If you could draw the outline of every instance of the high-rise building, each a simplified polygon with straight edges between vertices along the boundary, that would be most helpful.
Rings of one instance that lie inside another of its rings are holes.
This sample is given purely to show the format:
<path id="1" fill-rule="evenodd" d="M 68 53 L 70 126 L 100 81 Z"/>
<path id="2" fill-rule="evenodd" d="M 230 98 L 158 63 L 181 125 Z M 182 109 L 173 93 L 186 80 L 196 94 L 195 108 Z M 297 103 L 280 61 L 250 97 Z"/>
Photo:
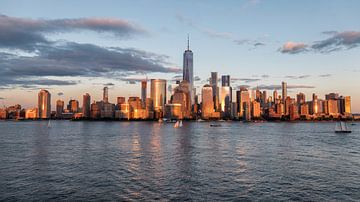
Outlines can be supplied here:
<path id="1" fill-rule="evenodd" d="M 69 102 L 67 109 L 71 112 L 74 113 L 78 113 L 79 109 L 79 102 L 77 100 L 71 99 Z"/>
<path id="2" fill-rule="evenodd" d="M 220 97 L 221 113 L 222 111 L 225 118 L 229 118 L 230 114 L 232 98 L 232 91 L 231 87 L 227 86 L 222 86 L 220 89 Z"/>
<path id="3" fill-rule="evenodd" d="M 104 87 L 103 90 L 103 101 L 104 103 L 108 103 L 108 87 Z"/>
<path id="4" fill-rule="evenodd" d="M 142 107 L 145 108 L 147 95 L 147 80 L 142 80 L 141 83 L 141 97 Z"/>
<path id="5" fill-rule="evenodd" d="M 216 72 L 211 72 L 211 77 L 210 84 L 212 88 L 213 98 L 214 106 L 214 108 L 217 112 L 219 109 L 219 95 L 218 78 L 218 73 Z"/>
<path id="6" fill-rule="evenodd" d="M 282 100 L 284 104 L 285 102 L 286 97 L 287 99 L 287 83 L 286 82 L 282 82 Z"/>
<path id="7" fill-rule="evenodd" d="M 193 52 L 190 50 L 189 45 L 189 38 L 188 36 L 187 51 L 186 49 L 183 55 L 183 80 L 189 82 L 190 86 L 190 95 L 191 105 L 195 104 L 194 103 L 194 95 L 195 97 L 194 88 L 194 83 L 193 64 Z M 154 99 L 154 104 L 156 103 Z"/>
<path id="8" fill-rule="evenodd" d="M 329 99 L 335 100 L 339 98 L 339 94 L 337 93 L 330 93 L 325 95 L 326 100 L 331 100 Z"/>
<path id="9" fill-rule="evenodd" d="M 82 109 L 83 117 L 86 118 L 90 118 L 90 110 L 91 98 L 89 93 L 85 93 L 87 94 L 83 95 L 83 102 Z"/>
<path id="10" fill-rule="evenodd" d="M 38 114 L 39 112 L 38 118 L 43 119 L 47 119 L 51 118 L 51 95 L 48 91 L 43 89 L 38 94 Z"/>
<path id="11" fill-rule="evenodd" d="M 259 118 L 261 114 L 261 110 L 260 103 L 254 100 L 254 101 L 251 102 L 251 116 L 254 118 Z"/>
<path id="12" fill-rule="evenodd" d="M 163 110 L 166 103 L 166 80 L 160 79 L 151 79 L 150 96 L 153 101 L 154 110 L 157 111 L 161 111 Z"/>
<path id="13" fill-rule="evenodd" d="M 180 82 L 180 83 L 174 90 L 174 92 L 172 96 L 171 97 L 171 103 L 174 104 L 180 104 L 181 106 L 182 117 L 189 118 L 191 118 L 191 108 L 190 95 L 189 86 L 190 84 L 186 81 L 184 80 Z"/>
<path id="14" fill-rule="evenodd" d="M 214 103 L 212 98 L 213 94 L 212 89 L 213 91 L 213 87 L 209 85 L 204 85 L 202 89 L 202 106 L 201 111 L 202 115 L 201 115 L 203 119 L 209 119 L 214 111 Z"/>
<path id="15" fill-rule="evenodd" d="M 56 117 L 58 118 L 62 118 L 62 114 L 64 110 L 64 101 L 62 100 L 57 100 L 56 103 Z"/>
<path id="16" fill-rule="evenodd" d="M 300 104 L 298 105 L 303 104 L 304 104 L 306 100 L 305 99 L 305 94 L 300 92 L 300 93 L 297 94 L 297 104 Z"/>
<path id="17" fill-rule="evenodd" d="M 273 91 L 273 102 L 276 103 L 277 103 L 278 95 L 278 93 L 276 89 Z"/>
<path id="18" fill-rule="evenodd" d="M 239 117 L 242 118 L 244 117 L 244 113 L 245 107 L 244 109 L 245 104 L 243 103 L 249 103 L 249 107 L 250 105 L 250 98 L 249 91 L 245 88 L 241 88 L 239 89 L 241 90 L 236 92 L 238 108 Z"/>
<path id="19" fill-rule="evenodd" d="M 230 84 L 230 75 L 222 75 L 222 80 L 221 78 L 222 83 L 222 87 L 224 87 L 228 86 L 229 88 Z"/>

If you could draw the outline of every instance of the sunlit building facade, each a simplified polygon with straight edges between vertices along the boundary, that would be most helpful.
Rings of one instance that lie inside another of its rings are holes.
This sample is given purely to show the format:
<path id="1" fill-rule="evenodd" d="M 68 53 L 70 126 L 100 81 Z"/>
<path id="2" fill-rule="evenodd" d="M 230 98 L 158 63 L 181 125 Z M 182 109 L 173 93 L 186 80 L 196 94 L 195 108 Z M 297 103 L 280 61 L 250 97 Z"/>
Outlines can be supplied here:
<path id="1" fill-rule="evenodd" d="M 154 110 L 158 112 L 163 110 L 166 103 L 166 80 L 162 79 L 151 79 L 151 83 L 150 96 L 153 101 Z"/>
<path id="2" fill-rule="evenodd" d="M 38 94 L 38 118 L 43 119 L 47 119 L 51 118 L 51 94 L 46 90 L 41 90 Z"/>

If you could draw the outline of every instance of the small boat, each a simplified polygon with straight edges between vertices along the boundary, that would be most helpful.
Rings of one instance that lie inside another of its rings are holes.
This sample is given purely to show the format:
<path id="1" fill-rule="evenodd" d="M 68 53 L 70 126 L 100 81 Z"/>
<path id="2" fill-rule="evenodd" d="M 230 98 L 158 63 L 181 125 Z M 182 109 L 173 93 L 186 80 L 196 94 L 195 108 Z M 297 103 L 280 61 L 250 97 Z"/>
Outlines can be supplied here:
<path id="1" fill-rule="evenodd" d="M 340 121 L 342 122 L 340 122 L 336 124 L 335 133 L 351 133 L 351 130 L 349 129 L 348 128 L 346 124 L 347 123 Z"/>
<path id="2" fill-rule="evenodd" d="M 49 119 L 47 127 L 50 128 L 51 127 L 51 123 L 50 119 Z"/>
<path id="3" fill-rule="evenodd" d="M 210 127 L 221 127 L 221 124 L 217 123 L 214 123 L 210 124 Z"/>
<path id="4" fill-rule="evenodd" d="M 174 123 L 174 128 L 178 128 L 183 126 L 181 119 L 180 121 L 176 121 L 175 125 Z"/>

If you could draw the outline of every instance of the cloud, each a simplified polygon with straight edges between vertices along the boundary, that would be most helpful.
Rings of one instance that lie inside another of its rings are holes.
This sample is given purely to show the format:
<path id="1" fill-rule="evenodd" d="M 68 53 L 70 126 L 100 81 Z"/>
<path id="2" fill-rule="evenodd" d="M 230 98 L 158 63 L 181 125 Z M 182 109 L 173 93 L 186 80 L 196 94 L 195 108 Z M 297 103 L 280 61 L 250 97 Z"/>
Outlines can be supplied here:
<path id="1" fill-rule="evenodd" d="M 314 51 L 317 51 L 323 53 L 327 53 L 340 50 L 347 49 L 351 49 L 359 46 L 360 44 L 360 32 L 354 31 L 346 31 L 344 32 L 337 32 L 333 33 L 331 37 L 324 40 L 318 41 L 314 43 L 311 47 Z"/>
<path id="2" fill-rule="evenodd" d="M 195 76 L 194 79 L 194 81 L 201 81 L 201 78 L 199 76 Z"/>
<path id="3" fill-rule="evenodd" d="M 65 19 L 46 20 L 42 19 L 34 19 L 10 17 L 5 15 L 0 15 L 0 47 L 5 48 L 26 50 L 27 51 L 32 51 L 36 50 L 36 47 L 45 44 L 51 44 L 52 42 L 48 40 L 46 36 L 49 34 L 63 33 L 79 31 L 92 31 L 102 33 L 104 32 L 114 34 L 118 39 L 129 38 L 137 34 L 145 34 L 146 32 L 144 29 L 125 20 L 109 18 L 87 18 Z"/>
<path id="4" fill-rule="evenodd" d="M 319 77 L 324 77 L 322 78 L 330 77 L 333 75 L 331 74 L 321 74 L 323 75 L 319 75 Z"/>
<path id="5" fill-rule="evenodd" d="M 288 42 L 287 42 L 278 50 L 282 53 L 294 54 L 304 52 L 308 51 L 307 50 L 307 45 L 303 43 L 292 42 L 290 41 Z"/>
<path id="6" fill-rule="evenodd" d="M 309 75 L 301 75 L 299 76 L 285 76 L 285 78 L 294 79 L 302 79 L 312 77 Z"/>
<path id="7" fill-rule="evenodd" d="M 63 96 L 65 94 L 62 92 L 57 93 L 58 96 Z"/>
<path id="8" fill-rule="evenodd" d="M 110 82 L 109 83 L 105 83 L 104 86 L 114 86 L 115 84 Z"/>
<path id="9" fill-rule="evenodd" d="M 47 77 L 51 76 L 56 77 L 74 76 L 85 77 L 100 77 L 115 78 L 134 73 L 154 72 L 167 73 L 177 73 L 181 71 L 178 67 L 166 67 L 169 63 L 166 56 L 133 49 L 127 49 L 111 47 L 110 48 L 102 47 L 90 44 L 82 44 L 71 42 L 58 43 L 47 46 L 42 46 L 38 51 L 36 56 L 20 56 L 0 53 L 0 67 L 0 83 L 5 84 L 19 84 L 24 81 L 18 80 L 21 78 L 31 78 L 29 82 L 35 85 L 74 85 L 76 82 L 48 80 L 37 80 L 33 77 Z"/>
<path id="10" fill-rule="evenodd" d="M 5 100 L 7 98 L 1 97 L 0 96 L 0 100 Z"/>
<path id="11" fill-rule="evenodd" d="M 252 88 L 254 89 L 259 88 L 261 90 L 277 90 L 282 89 L 282 86 L 280 85 L 259 85 L 259 86 Z M 288 84 L 287 89 L 310 89 L 315 88 L 315 86 L 305 85 L 289 85 Z"/>
<path id="12" fill-rule="evenodd" d="M 323 40 L 315 41 L 309 45 L 302 43 L 290 42 L 286 42 L 283 47 L 278 50 L 282 53 L 296 54 L 309 51 L 323 53 L 329 53 L 342 50 L 346 50 L 358 47 L 360 44 L 360 31 L 346 31 L 342 32 L 332 31 L 326 31 L 322 33 L 330 37 Z"/>
<path id="13" fill-rule="evenodd" d="M 231 78 L 231 82 L 244 81 L 245 83 L 249 83 L 259 81 L 262 79 L 248 78 Z"/>

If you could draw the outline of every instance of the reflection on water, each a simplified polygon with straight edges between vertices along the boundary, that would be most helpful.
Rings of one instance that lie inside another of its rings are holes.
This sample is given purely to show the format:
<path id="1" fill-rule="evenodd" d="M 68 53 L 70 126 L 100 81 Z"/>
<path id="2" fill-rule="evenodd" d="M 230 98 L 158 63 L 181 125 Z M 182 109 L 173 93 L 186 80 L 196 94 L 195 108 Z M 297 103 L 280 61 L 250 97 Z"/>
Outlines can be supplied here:
<path id="1" fill-rule="evenodd" d="M 95 200 L 177 200 L 214 201 L 232 200 L 267 200 L 360 201 L 360 183 L 357 179 L 360 174 L 360 125 L 352 126 L 353 133 L 348 135 L 336 135 L 333 131 L 334 123 L 249 123 L 223 122 L 222 127 L 212 128 L 208 123 L 184 122 L 183 128 L 173 128 L 172 124 L 149 122 L 83 122 L 53 121 L 51 129 L 47 127 L 47 121 L 27 122 L 0 122 L 0 200 Z"/>

